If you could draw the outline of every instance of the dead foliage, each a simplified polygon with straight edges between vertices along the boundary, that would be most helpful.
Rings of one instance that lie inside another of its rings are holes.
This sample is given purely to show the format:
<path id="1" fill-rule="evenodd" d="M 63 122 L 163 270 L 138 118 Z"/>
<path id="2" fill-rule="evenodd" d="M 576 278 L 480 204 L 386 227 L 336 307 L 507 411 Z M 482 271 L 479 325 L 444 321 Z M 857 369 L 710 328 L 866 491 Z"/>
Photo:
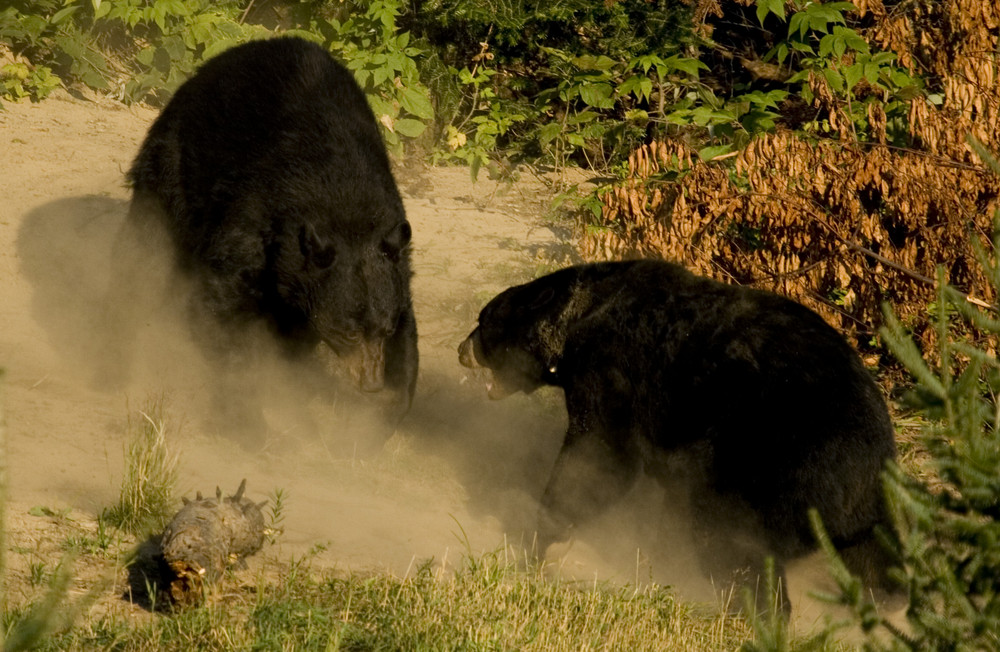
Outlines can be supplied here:
<path id="1" fill-rule="evenodd" d="M 1000 192 L 1000 180 L 986 171 L 966 141 L 971 134 L 993 151 L 1000 150 L 1000 84 L 997 67 L 1000 3 L 971 0 L 898 3 L 888 12 L 880 0 L 861 0 L 855 3 L 872 22 L 864 35 L 876 47 L 896 51 L 902 63 L 924 76 L 943 100 L 935 105 L 922 96 L 910 100 L 909 127 L 913 148 L 900 149 L 885 144 L 885 116 L 877 102 L 868 111 L 874 142 L 859 143 L 841 104 L 820 76 L 811 80 L 815 110 L 828 119 L 837 137 L 818 141 L 784 129 L 758 137 L 730 161 L 703 162 L 681 142 L 653 142 L 630 156 L 628 178 L 605 193 L 599 223 L 588 225 L 582 239 L 583 255 L 592 260 L 655 256 L 677 261 L 703 275 L 780 292 L 812 307 L 863 347 L 882 320 L 880 304 L 886 300 L 928 343 L 932 335 L 927 327 L 936 266 L 943 265 L 951 282 L 978 303 L 996 304 L 996 298 L 975 259 L 971 238 L 987 239 Z"/>

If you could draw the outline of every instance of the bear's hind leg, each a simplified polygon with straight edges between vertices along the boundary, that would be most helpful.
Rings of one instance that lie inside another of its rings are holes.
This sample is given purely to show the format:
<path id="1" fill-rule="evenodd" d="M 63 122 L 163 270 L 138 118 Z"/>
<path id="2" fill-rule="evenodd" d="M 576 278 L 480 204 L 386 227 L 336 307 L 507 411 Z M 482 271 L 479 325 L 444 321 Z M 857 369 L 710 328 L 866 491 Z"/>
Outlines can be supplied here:
<path id="1" fill-rule="evenodd" d="M 691 501 L 694 523 L 694 541 L 703 573 L 723 595 L 732 594 L 727 602 L 730 611 L 738 612 L 748 607 L 745 603 L 744 589 L 748 589 L 759 615 L 776 605 L 788 616 L 791 610 L 788 594 L 784 559 L 769 547 L 758 517 L 752 509 L 737 497 L 719 496 L 704 486 L 692 491 Z M 768 579 L 767 558 L 773 559 L 773 576 Z"/>

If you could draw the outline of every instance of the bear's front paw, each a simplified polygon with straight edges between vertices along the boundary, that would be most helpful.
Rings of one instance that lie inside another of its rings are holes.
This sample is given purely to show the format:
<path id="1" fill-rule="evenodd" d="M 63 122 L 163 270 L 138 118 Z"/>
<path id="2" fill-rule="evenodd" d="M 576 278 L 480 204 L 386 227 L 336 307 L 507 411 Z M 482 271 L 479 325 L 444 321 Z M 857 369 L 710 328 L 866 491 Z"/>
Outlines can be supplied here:
<path id="1" fill-rule="evenodd" d="M 549 514 L 543 510 L 539 517 L 539 522 L 536 537 L 535 553 L 539 560 L 545 560 L 547 552 L 552 545 L 568 541 L 571 535 L 572 525 L 568 520 Z"/>

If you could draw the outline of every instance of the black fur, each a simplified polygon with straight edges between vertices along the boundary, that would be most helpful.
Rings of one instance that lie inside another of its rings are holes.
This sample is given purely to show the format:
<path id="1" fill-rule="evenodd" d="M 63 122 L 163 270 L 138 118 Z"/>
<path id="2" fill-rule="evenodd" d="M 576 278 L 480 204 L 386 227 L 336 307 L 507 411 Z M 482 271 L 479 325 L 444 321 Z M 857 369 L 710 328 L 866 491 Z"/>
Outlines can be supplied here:
<path id="1" fill-rule="evenodd" d="M 477 327 L 459 349 L 464 365 L 493 369 L 492 397 L 549 384 L 564 388 L 570 426 L 543 497 L 539 527 L 540 551 L 624 495 L 644 469 L 672 484 L 683 467 L 704 569 L 720 582 L 748 570 L 756 580 L 767 555 L 775 556 L 780 579 L 784 563 L 816 548 L 806 513 L 816 507 L 836 545 L 860 551 L 869 562 L 880 554 L 872 529 L 887 522 L 879 473 L 895 453 L 893 428 L 883 398 L 855 352 L 834 329 L 806 307 L 775 294 L 720 283 L 694 275 L 673 264 L 653 260 L 573 266 L 501 293 L 482 310 Z M 667 456 L 685 461 L 667 471 Z"/>
<path id="2" fill-rule="evenodd" d="M 129 174 L 135 190 L 129 219 L 134 223 L 159 219 L 171 240 L 178 268 L 196 282 L 194 309 L 223 330 L 223 348 L 239 348 L 241 331 L 250 324 L 263 324 L 291 355 L 307 354 L 324 342 L 345 360 L 360 389 L 371 392 L 386 388 L 397 395 L 394 409 L 400 416 L 412 400 L 417 370 L 416 328 L 410 293 L 410 229 L 374 117 L 352 74 L 317 45 L 295 38 L 279 38 L 236 46 L 209 61 L 178 90 L 151 128 Z"/>

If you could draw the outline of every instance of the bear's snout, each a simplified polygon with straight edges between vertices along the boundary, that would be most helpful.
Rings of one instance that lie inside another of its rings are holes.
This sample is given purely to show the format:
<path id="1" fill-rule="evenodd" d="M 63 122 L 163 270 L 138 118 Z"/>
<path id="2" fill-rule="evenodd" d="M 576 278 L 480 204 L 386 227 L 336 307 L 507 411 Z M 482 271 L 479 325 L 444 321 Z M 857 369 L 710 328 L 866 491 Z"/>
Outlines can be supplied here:
<path id="1" fill-rule="evenodd" d="M 461 343 L 458 349 L 460 364 L 468 368 L 477 368 L 482 366 L 479 362 L 476 355 L 478 332 L 475 331 Z"/>

